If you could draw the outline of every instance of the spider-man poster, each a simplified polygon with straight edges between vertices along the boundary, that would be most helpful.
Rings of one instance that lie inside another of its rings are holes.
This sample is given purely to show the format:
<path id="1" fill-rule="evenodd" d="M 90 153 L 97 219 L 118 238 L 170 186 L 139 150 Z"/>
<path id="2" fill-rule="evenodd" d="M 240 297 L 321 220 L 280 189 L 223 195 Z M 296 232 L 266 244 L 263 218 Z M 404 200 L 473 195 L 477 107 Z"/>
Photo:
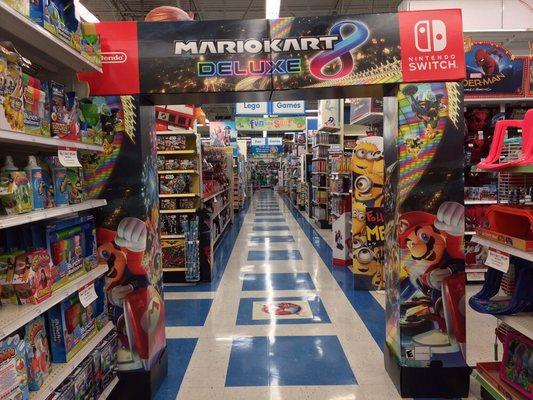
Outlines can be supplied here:
<path id="1" fill-rule="evenodd" d="M 527 59 L 523 57 L 514 57 L 508 50 L 501 46 L 490 42 L 473 42 L 470 48 L 466 55 L 466 60 L 467 76 L 464 82 L 464 90 L 466 98 L 502 97 L 520 97 L 525 96 L 525 88 L 527 68 L 526 63 Z"/>

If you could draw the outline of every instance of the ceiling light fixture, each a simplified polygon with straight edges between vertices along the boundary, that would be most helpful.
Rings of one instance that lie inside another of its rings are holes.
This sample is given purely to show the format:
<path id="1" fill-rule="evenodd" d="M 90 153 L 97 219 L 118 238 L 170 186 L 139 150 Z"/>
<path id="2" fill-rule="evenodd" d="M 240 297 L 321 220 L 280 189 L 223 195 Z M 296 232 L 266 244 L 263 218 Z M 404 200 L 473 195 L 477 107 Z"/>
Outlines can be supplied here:
<path id="1" fill-rule="evenodd" d="M 101 21 L 83 5 L 79 0 L 75 0 L 75 7 L 76 17 L 86 22 L 93 23 L 97 23 Z"/>
<path id="2" fill-rule="evenodd" d="M 266 138 L 267 136 L 267 132 L 265 129 L 263 132 L 263 137 Z"/>
<path id="3" fill-rule="evenodd" d="M 266 19 L 275 19 L 279 18 L 280 12 L 281 0 L 265 0 L 265 15 Z"/>

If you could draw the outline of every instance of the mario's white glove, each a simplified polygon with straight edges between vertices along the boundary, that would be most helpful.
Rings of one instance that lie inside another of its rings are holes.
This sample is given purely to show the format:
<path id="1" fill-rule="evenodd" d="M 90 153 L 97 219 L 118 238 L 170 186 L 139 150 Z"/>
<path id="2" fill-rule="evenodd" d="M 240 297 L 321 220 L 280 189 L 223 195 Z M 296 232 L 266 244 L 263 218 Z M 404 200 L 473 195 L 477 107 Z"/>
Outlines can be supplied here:
<path id="1" fill-rule="evenodd" d="M 434 226 L 441 231 L 443 231 L 453 236 L 459 236 L 464 234 L 464 229 L 465 225 L 464 220 L 464 206 L 458 203 L 454 202 L 443 202 L 439 208 Z"/>
<path id="2" fill-rule="evenodd" d="M 146 250 L 147 231 L 146 224 L 140 219 L 133 217 L 127 217 L 122 219 L 117 229 L 117 235 L 114 242 L 120 247 L 124 247 L 133 252 L 140 252 Z"/>
<path id="3" fill-rule="evenodd" d="M 428 282 L 431 287 L 438 290 L 441 290 L 442 283 L 443 283 L 445 279 L 452 275 L 452 272 L 450 268 L 438 268 L 436 269 L 431 271 L 428 276 Z"/>
<path id="4" fill-rule="evenodd" d="M 133 286 L 130 284 L 125 284 L 127 285 L 117 286 L 113 287 L 109 293 L 108 292 L 108 297 L 111 303 L 116 306 L 121 306 L 123 301 L 127 296 L 129 294 L 134 290 Z"/>

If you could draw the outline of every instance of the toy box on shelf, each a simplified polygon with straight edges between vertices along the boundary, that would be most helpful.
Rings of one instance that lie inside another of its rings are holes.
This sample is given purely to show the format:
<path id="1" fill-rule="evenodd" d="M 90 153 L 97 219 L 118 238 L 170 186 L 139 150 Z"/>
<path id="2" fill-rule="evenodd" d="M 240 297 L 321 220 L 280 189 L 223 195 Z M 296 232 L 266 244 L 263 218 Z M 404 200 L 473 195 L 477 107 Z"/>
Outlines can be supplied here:
<path id="1" fill-rule="evenodd" d="M 186 239 L 189 222 L 195 219 L 200 205 L 202 178 L 200 174 L 200 146 L 194 121 L 194 106 L 169 106 L 167 107 L 156 107 L 157 137 L 157 164 L 159 179 L 160 215 L 162 244 L 163 274 L 165 282 L 175 282 L 198 281 L 196 271 L 188 271 L 186 264 Z"/>

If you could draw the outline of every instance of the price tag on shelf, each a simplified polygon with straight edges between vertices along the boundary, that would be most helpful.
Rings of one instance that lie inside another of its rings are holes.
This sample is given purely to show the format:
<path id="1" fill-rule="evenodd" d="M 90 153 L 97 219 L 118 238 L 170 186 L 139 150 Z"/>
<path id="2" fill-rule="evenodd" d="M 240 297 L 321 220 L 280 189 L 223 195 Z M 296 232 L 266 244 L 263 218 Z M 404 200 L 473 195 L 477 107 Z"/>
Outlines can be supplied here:
<path id="1" fill-rule="evenodd" d="M 81 165 L 78 159 L 77 149 L 76 151 L 74 148 L 74 150 L 67 147 L 59 147 L 58 150 L 58 158 L 60 163 L 65 167 L 81 167 Z"/>
<path id="2" fill-rule="evenodd" d="M 485 263 L 488 266 L 503 272 L 507 273 L 509 269 L 509 263 L 510 257 L 508 253 L 491 248 L 489 248 L 487 257 Z"/>
<path id="3" fill-rule="evenodd" d="M 94 282 L 93 282 L 79 290 L 78 293 L 81 304 L 86 308 L 98 297 L 95 291 Z"/>

